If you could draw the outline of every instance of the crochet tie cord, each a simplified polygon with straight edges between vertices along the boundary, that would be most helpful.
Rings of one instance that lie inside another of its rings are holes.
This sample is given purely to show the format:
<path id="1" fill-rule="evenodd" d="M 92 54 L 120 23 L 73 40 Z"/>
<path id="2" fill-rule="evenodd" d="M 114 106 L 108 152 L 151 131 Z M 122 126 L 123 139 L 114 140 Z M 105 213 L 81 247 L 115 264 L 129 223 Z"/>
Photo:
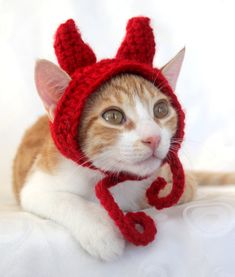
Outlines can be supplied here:
<path id="1" fill-rule="evenodd" d="M 174 153 L 168 154 L 162 164 L 168 163 L 172 173 L 172 190 L 166 197 L 159 197 L 159 192 L 166 186 L 166 182 L 162 177 L 158 177 L 147 190 L 146 194 L 149 204 L 159 209 L 169 207 L 177 203 L 184 190 L 184 172 L 177 153 L 184 135 L 184 114 L 175 94 L 174 93 L 168 82 L 159 69 L 153 67 L 152 63 L 155 52 L 155 45 L 153 32 L 149 24 L 150 22 L 149 18 L 143 17 L 136 17 L 129 20 L 126 29 L 126 35 L 120 47 L 117 52 L 116 57 L 112 59 L 104 59 L 98 62 L 94 53 L 90 47 L 82 40 L 81 36 L 72 19 L 60 25 L 56 32 L 54 45 L 56 56 L 61 67 L 71 76 L 71 80 L 56 108 L 54 121 L 50 125 L 51 132 L 54 142 L 61 153 L 68 158 L 83 166 L 98 170 L 105 174 L 104 178 L 95 185 L 96 195 L 100 202 L 121 232 L 125 239 L 136 245 L 146 245 L 155 239 L 156 229 L 153 219 L 143 212 L 129 212 L 125 214 L 122 212 L 109 191 L 110 187 L 126 180 L 140 180 L 140 176 L 134 176 L 124 172 L 120 173 L 117 177 L 114 172 L 104 172 L 101 168 L 97 168 L 90 163 L 82 151 L 78 142 L 78 135 L 81 117 L 87 98 L 107 81 L 118 74 L 129 73 L 140 75 L 151 82 L 157 87 L 161 87 L 161 91 L 170 98 L 171 102 L 177 113 L 178 119 L 178 123 L 177 130 L 173 138 L 171 143 Z"/>

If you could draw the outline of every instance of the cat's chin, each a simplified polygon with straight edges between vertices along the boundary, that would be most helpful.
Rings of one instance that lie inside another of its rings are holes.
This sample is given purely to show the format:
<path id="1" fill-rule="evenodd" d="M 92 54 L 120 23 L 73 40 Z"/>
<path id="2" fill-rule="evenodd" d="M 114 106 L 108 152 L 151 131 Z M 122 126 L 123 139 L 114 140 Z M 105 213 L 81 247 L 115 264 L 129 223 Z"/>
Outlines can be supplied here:
<path id="1" fill-rule="evenodd" d="M 113 166 L 111 171 L 115 173 L 116 172 L 124 172 L 141 177 L 146 177 L 151 175 L 155 173 L 160 167 L 162 163 L 162 160 L 155 157 L 152 157 L 145 160 L 137 162 L 129 163 L 131 162 L 121 162 L 117 161 L 116 164 L 113 160 Z M 99 168 L 105 171 L 110 171 L 110 168 L 106 168 L 106 167 L 100 164 L 95 162 L 94 165 Z"/>
<path id="2" fill-rule="evenodd" d="M 138 176 L 143 177 L 151 175 L 155 173 L 160 167 L 162 163 L 162 161 L 163 160 L 152 157 L 146 160 L 131 164 L 126 164 L 125 166 L 126 170 L 125 171 Z"/>

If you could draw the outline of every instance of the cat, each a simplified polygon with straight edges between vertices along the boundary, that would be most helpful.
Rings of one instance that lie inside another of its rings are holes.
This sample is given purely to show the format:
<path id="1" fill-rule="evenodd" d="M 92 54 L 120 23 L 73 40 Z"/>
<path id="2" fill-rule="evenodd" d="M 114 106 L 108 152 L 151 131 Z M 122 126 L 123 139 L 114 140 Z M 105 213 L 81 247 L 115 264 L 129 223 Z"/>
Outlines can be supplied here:
<path id="1" fill-rule="evenodd" d="M 54 221 L 68 229 L 71 234 L 90 255 L 105 261 L 110 261 L 123 254 L 125 243 L 120 232 L 104 209 L 98 202 L 95 195 L 94 186 L 104 175 L 99 171 L 81 166 L 63 156 L 57 149 L 52 139 L 49 128 L 48 121 L 53 121 L 55 107 L 70 81 L 68 74 L 54 64 L 46 60 L 38 60 L 35 69 L 35 77 L 36 87 L 48 114 L 43 116 L 30 128 L 26 131 L 15 158 L 13 168 L 13 179 L 15 195 L 21 206 L 24 210 Z M 159 196 L 166 196 L 170 191 L 172 186 L 170 168 L 166 165 L 160 167 L 161 162 L 171 148 L 171 138 L 175 135 L 177 124 L 176 110 L 171 105 L 170 99 L 151 83 L 138 75 L 123 73 L 109 80 L 97 91 L 87 101 L 83 115 L 78 139 L 84 153 L 94 165 L 115 172 L 124 171 L 141 176 L 150 175 L 146 180 L 121 183 L 111 189 L 113 196 L 123 211 L 136 211 L 149 208 L 148 202 L 145 198 L 145 190 L 157 176 L 163 176 L 169 183 Z M 160 70 L 174 90 L 183 60 L 184 54 L 184 49 Z M 186 181 L 185 190 L 178 203 L 183 203 L 193 199 L 197 188 L 197 182 L 191 172 L 185 171 Z"/>

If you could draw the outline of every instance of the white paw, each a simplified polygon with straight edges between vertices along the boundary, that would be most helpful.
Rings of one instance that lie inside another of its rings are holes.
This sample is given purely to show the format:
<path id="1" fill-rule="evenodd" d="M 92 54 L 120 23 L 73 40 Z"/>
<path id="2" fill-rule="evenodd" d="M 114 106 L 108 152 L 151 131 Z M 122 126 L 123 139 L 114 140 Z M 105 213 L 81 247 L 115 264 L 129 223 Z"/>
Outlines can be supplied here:
<path id="1" fill-rule="evenodd" d="M 110 261 L 115 259 L 122 255 L 125 248 L 125 241 L 122 236 L 118 228 L 107 214 L 106 211 L 99 207 L 98 209 L 93 209 L 93 216 L 83 222 L 82 226 L 78 226 L 76 232 L 72 232 L 77 240 L 78 240 L 80 244 L 90 255 L 95 257 L 106 261 Z"/>
<path id="2" fill-rule="evenodd" d="M 91 227 L 84 230 L 82 234 L 78 238 L 81 245 L 89 254 L 93 256 L 101 259 L 107 261 L 113 260 L 122 255 L 125 247 L 125 242 L 121 235 L 113 228 L 118 228 L 111 226 L 105 225 L 101 223 L 94 222 Z"/>

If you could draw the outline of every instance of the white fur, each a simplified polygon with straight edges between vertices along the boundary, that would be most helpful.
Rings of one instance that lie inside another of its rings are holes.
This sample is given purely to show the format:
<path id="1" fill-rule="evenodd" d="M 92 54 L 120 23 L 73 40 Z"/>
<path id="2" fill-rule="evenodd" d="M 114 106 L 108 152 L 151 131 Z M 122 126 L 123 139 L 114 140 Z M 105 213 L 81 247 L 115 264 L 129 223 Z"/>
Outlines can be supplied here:
<path id="1" fill-rule="evenodd" d="M 75 169 L 72 164 L 72 175 L 70 170 L 71 162 L 65 159 L 56 175 L 50 175 L 44 172 L 37 170 L 29 177 L 21 193 L 21 202 L 24 209 L 40 216 L 51 219 L 60 224 L 69 230 L 73 236 L 87 252 L 94 256 L 98 257 L 104 260 L 110 260 L 122 254 L 125 244 L 118 230 L 104 209 L 98 204 L 87 199 L 95 198 L 94 193 L 94 185 L 100 177 L 99 172 L 96 177 L 93 171 L 88 169 L 84 171 L 81 167 Z"/>
<path id="2" fill-rule="evenodd" d="M 121 255 L 125 247 L 125 243 L 119 231 L 105 210 L 97 202 L 94 187 L 98 180 L 102 179 L 102 175 L 100 172 L 78 166 L 73 162 L 63 157 L 62 160 L 55 174 L 51 175 L 37 169 L 33 170 L 21 192 L 20 198 L 23 209 L 43 217 L 51 219 L 68 229 L 72 235 L 89 254 L 107 261 L 112 260 Z M 122 210 L 137 210 L 139 207 L 139 203 L 145 201 L 144 197 L 146 188 L 150 185 L 151 178 L 143 182 L 139 181 L 122 183 L 112 189 L 112 193 Z"/>
<path id="3" fill-rule="evenodd" d="M 93 256 L 106 260 L 111 260 L 123 253 L 125 243 L 120 232 L 112 220 L 104 209 L 98 202 L 95 195 L 95 185 L 104 176 L 98 171 L 80 166 L 62 156 L 60 162 L 53 174 L 49 174 L 34 167 L 23 188 L 20 195 L 22 206 L 25 210 L 29 211 L 43 217 L 51 219 L 67 228 L 84 249 Z M 100 153 L 92 159 L 94 165 L 100 168 L 114 172 L 125 171 L 141 176 L 152 175 L 144 181 L 128 181 L 120 184 L 111 189 L 113 195 L 122 210 L 131 211 L 139 210 L 148 206 L 145 197 L 145 192 L 147 188 L 156 176 L 162 161 L 165 157 L 169 150 L 172 135 L 170 131 L 165 128 L 161 128 L 155 121 L 153 117 L 153 109 L 154 101 L 144 102 L 136 94 L 135 99 L 135 105 L 130 105 L 124 102 L 122 107 L 126 114 L 127 118 L 135 122 L 136 127 L 132 130 L 128 130 L 121 133 L 116 142 L 106 148 Z M 144 143 L 147 137 L 159 136 L 161 139 L 160 143 L 154 150 Z M 41 62 L 36 69 L 36 76 L 40 76 L 40 68 L 45 66 L 45 62 Z M 40 77 L 37 88 L 41 89 Z M 57 70 L 52 65 L 45 67 Z"/>
<path id="4" fill-rule="evenodd" d="M 34 168 L 25 185 L 21 192 L 21 202 L 24 209 L 43 217 L 51 219 L 67 228 L 84 249 L 93 256 L 106 260 L 111 260 L 122 254 L 125 244 L 121 234 L 105 210 L 98 202 L 95 195 L 95 185 L 103 176 L 100 172 L 83 167 L 61 156 L 61 161 L 57 167 L 55 174 L 48 174 L 36 168 Z M 137 126 L 134 130 L 123 132 L 121 136 L 115 144 L 106 149 L 94 159 L 94 164 L 100 167 L 117 172 L 120 171 L 125 171 L 143 176 L 151 174 L 153 175 L 144 181 L 133 181 L 125 182 L 116 186 L 111 189 L 115 200 L 117 201 L 121 209 L 128 211 L 134 211 L 148 206 L 145 197 L 145 192 L 147 188 L 156 176 L 162 160 L 169 151 L 171 137 L 172 135 L 169 130 L 159 127 L 153 118 L 152 111 L 152 107 L 145 106 L 137 96 L 134 109 L 127 109 L 128 117 L 132 119 Z M 141 141 L 150 136 L 161 136 L 161 141 L 155 152 Z"/>
<path id="5" fill-rule="evenodd" d="M 60 163 L 53 174 L 49 174 L 40 170 L 35 166 L 28 178 L 21 192 L 20 198 L 23 209 L 31 212 L 43 217 L 51 219 L 67 228 L 84 249 L 93 256 L 106 260 L 111 260 L 121 255 L 125 247 L 125 243 L 118 229 L 102 206 L 101 207 L 96 198 L 94 186 L 103 176 L 100 172 L 79 166 L 73 162 L 61 156 Z M 123 110 L 125 111 L 127 118 L 131 119 L 137 126 L 134 130 L 123 132 L 116 142 L 95 157 L 90 158 L 95 166 L 102 169 L 116 172 L 123 171 L 143 176 L 153 175 L 144 181 L 125 182 L 116 186 L 111 189 L 115 200 L 117 201 L 121 209 L 128 211 L 138 210 L 148 206 L 145 197 L 145 192 L 147 188 L 156 176 L 162 161 L 165 157 L 169 150 L 172 135 L 170 131 L 165 128 L 160 128 L 153 118 L 153 108 L 154 102 L 152 98 L 148 103 L 144 103 L 136 94 L 135 101 L 135 105 L 128 105 L 128 103 L 123 103 Z M 52 121 L 54 116 L 53 112 L 57 102 L 70 80 L 67 74 L 51 63 L 42 59 L 37 64 L 35 71 L 35 78 L 37 88 Z M 161 140 L 159 146 L 154 150 L 144 143 L 147 138 L 154 136 L 160 136 Z M 166 74 L 174 63 L 172 62 L 164 68 Z M 174 76 L 178 75 L 179 69 Z M 177 65 L 182 64 L 178 61 Z"/>

